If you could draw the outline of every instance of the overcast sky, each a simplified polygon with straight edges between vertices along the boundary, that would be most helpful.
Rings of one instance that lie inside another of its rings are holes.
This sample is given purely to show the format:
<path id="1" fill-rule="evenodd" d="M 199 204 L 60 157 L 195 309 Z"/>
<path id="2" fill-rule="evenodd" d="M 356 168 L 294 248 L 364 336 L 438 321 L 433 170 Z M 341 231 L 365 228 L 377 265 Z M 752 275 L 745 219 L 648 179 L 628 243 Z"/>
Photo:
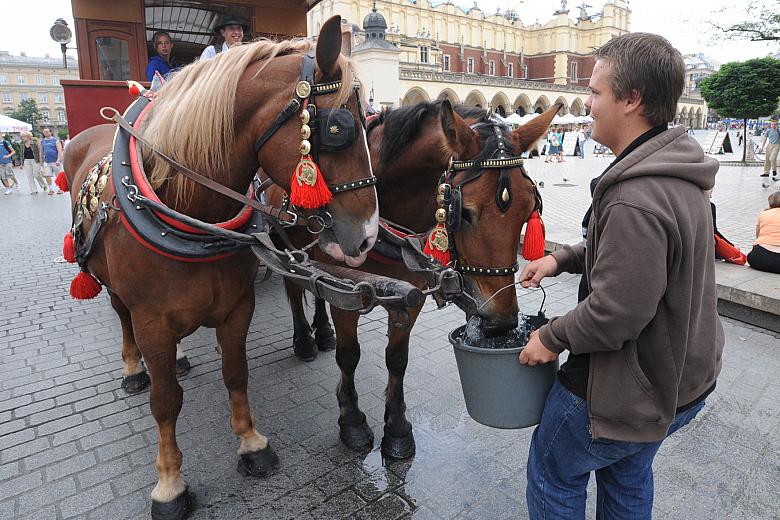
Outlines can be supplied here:
<path id="1" fill-rule="evenodd" d="M 629 5 L 632 11 L 631 30 L 653 32 L 665 36 L 683 53 L 703 52 L 722 63 L 764 56 L 771 52 L 780 52 L 780 46 L 776 44 L 723 40 L 707 22 L 713 20 L 723 22 L 745 19 L 744 5 L 747 1 L 737 2 L 733 0 L 632 0 Z M 17 55 L 23 51 L 32 56 L 42 56 L 47 53 L 53 56 L 60 56 L 60 47 L 49 38 L 49 29 L 56 18 L 63 17 L 73 29 L 70 0 L 26 0 L 13 9 L 6 5 L 0 20 L 0 50 L 5 50 Z M 543 24 L 550 20 L 554 11 L 560 7 L 560 1 L 540 0 L 477 0 L 477 4 L 487 14 L 495 13 L 497 8 L 517 10 L 526 25 L 538 21 Z M 572 19 L 579 15 L 579 2 L 569 0 L 568 5 Z M 590 14 L 601 10 L 604 0 L 591 0 Z M 455 4 L 468 8 L 474 5 L 474 0 L 452 0 Z M 753 3 L 768 5 L 779 0 L 753 0 Z M 69 51 L 71 56 L 76 57 L 75 51 Z"/>

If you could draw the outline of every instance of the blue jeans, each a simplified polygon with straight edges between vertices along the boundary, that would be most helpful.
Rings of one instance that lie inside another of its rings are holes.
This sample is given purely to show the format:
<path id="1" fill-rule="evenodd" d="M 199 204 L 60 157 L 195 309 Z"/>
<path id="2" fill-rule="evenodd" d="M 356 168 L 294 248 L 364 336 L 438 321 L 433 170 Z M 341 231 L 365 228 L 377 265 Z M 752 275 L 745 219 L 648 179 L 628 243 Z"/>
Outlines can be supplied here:
<path id="1" fill-rule="evenodd" d="M 526 495 L 530 520 L 584 520 L 586 515 L 586 489 L 592 470 L 596 473 L 597 491 L 596 519 L 601 520 L 651 520 L 653 500 L 653 460 L 662 442 L 640 443 L 591 438 L 586 402 L 570 392 L 556 381 L 547 398 L 541 422 L 533 434 L 528 458 Z M 669 430 L 668 436 L 690 422 L 704 406 L 704 401 L 676 416 Z"/>

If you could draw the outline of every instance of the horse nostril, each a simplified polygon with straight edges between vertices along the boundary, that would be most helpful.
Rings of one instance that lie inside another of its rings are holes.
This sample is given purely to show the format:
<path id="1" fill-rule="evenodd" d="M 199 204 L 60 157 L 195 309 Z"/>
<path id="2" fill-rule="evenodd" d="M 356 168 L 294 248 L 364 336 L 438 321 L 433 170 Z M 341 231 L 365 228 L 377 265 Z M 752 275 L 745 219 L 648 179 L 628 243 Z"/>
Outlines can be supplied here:
<path id="1" fill-rule="evenodd" d="M 366 238 L 361 244 L 359 248 L 359 250 L 360 254 L 364 253 L 368 251 L 370 247 L 370 242 L 368 238 Z"/>

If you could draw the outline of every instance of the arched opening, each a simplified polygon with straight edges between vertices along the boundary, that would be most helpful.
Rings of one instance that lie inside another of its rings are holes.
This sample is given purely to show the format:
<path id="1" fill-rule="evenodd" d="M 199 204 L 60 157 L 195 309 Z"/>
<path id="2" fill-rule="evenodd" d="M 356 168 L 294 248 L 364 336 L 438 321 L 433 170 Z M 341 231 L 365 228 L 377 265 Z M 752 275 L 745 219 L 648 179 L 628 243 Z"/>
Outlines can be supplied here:
<path id="1" fill-rule="evenodd" d="M 569 108 L 569 104 L 567 100 L 562 96 L 561 96 L 556 99 L 555 103 L 561 103 L 563 104 L 563 108 L 559 110 L 558 115 L 565 115 L 569 113 L 570 112 Z"/>
<path id="2" fill-rule="evenodd" d="M 529 98 L 526 94 L 520 94 L 516 98 L 514 103 L 515 111 L 518 115 L 522 116 L 527 114 L 533 112 L 533 107 Z"/>
<path id="3" fill-rule="evenodd" d="M 538 98 L 534 104 L 534 112 L 538 113 L 542 113 L 549 108 L 550 108 L 551 104 L 549 100 L 546 96 L 543 95 Z"/>
<path id="4" fill-rule="evenodd" d="M 483 108 L 487 106 L 487 102 L 483 95 L 478 90 L 472 90 L 467 96 L 464 102 L 465 105 L 474 107 L 478 107 Z"/>
<path id="5" fill-rule="evenodd" d="M 586 115 L 585 107 L 583 101 L 579 98 L 575 98 L 571 105 L 571 109 L 570 110 L 573 115 L 578 116 L 582 116 Z"/>
<path id="6" fill-rule="evenodd" d="M 448 99 L 451 104 L 461 104 L 460 100 L 456 93 L 452 89 L 446 88 L 438 95 L 437 99 Z"/>
<path id="7" fill-rule="evenodd" d="M 498 93 L 494 95 L 490 103 L 491 106 L 494 112 L 502 117 L 506 117 L 508 111 L 508 107 L 510 106 L 508 97 L 502 92 L 498 92 Z"/>
<path id="8" fill-rule="evenodd" d="M 406 106 L 414 105 L 423 102 L 429 102 L 430 98 L 425 91 L 418 87 L 414 87 L 407 92 L 403 98 L 401 105 Z"/>

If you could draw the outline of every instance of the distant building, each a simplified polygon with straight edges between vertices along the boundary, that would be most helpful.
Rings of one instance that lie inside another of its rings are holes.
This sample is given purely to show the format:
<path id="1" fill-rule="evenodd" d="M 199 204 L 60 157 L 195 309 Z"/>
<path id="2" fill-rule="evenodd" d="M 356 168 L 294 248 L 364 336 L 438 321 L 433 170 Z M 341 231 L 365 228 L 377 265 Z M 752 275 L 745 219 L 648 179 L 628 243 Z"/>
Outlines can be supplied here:
<path id="1" fill-rule="evenodd" d="M 79 79 L 78 61 L 68 56 L 68 69 L 64 68 L 61 57 L 32 57 L 22 53 L 18 56 L 11 55 L 8 51 L 0 51 L 0 101 L 3 113 L 7 114 L 17 109 L 22 100 L 35 99 L 43 118 L 36 130 L 48 126 L 56 133 L 60 128 L 67 128 L 67 117 L 63 92 L 59 81 L 63 79 Z"/>
<path id="2" fill-rule="evenodd" d="M 702 53 L 688 54 L 683 55 L 686 69 L 685 88 L 686 93 L 699 93 L 699 84 L 702 80 L 718 71 L 720 67 L 720 63 Z"/>
<path id="3" fill-rule="evenodd" d="M 339 14 L 353 33 L 353 52 L 367 89 L 374 88 L 374 106 L 400 106 L 445 97 L 456 103 L 483 107 L 502 115 L 541 112 L 557 102 L 564 103 L 563 114 L 586 115 L 587 87 L 595 61 L 591 53 L 610 39 L 629 32 L 631 12 L 625 0 L 607 0 L 599 13 L 588 14 L 587 5 L 580 6 L 576 19 L 571 17 L 564 1 L 557 10 L 551 9 L 551 19 L 545 23 L 523 24 L 515 11 L 508 11 L 485 14 L 476 2 L 472 8 L 464 10 L 448 1 L 414 0 L 324 0 L 308 12 L 308 33 L 316 36 L 322 23 L 332 15 Z M 690 97 L 686 94 L 680 102 L 677 122 L 698 127 L 705 122 L 706 106 L 699 96 Z M 363 28 L 354 24 L 363 19 Z"/>

